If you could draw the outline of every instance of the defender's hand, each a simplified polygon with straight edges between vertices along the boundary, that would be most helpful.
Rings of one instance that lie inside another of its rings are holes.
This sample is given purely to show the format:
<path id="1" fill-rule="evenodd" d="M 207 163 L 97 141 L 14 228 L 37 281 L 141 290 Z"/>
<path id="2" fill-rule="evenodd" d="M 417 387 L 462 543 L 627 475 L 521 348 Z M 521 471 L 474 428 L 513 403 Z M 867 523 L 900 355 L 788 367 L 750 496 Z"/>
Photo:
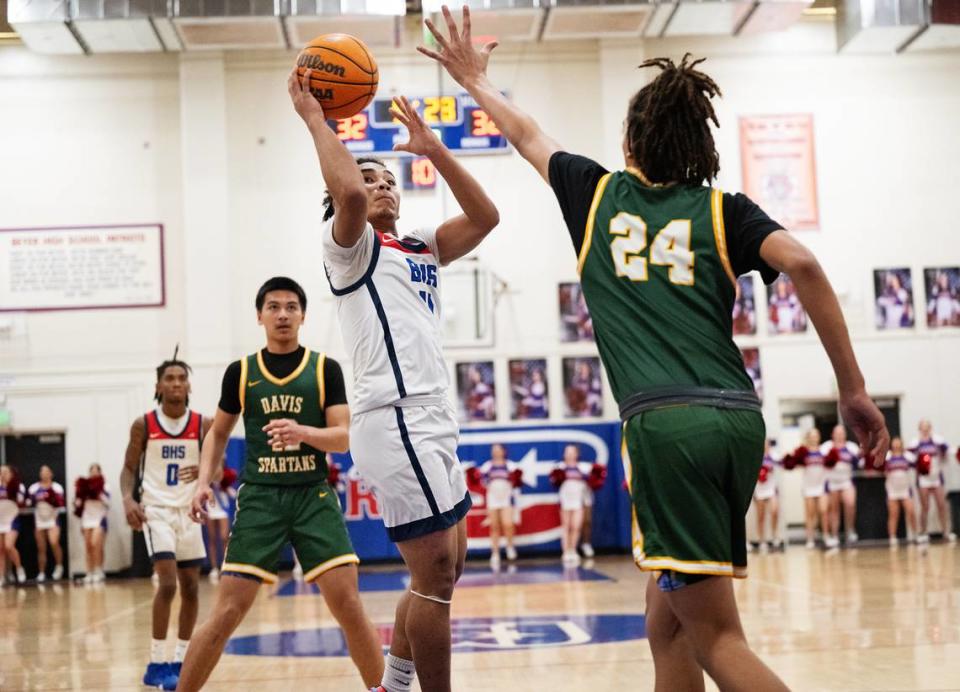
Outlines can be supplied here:
<path id="1" fill-rule="evenodd" d="M 146 523 L 147 519 L 141 504 L 135 501 L 131 498 L 125 497 L 123 500 L 125 516 L 128 524 L 133 530 L 142 531 L 144 523 Z"/>
<path id="2" fill-rule="evenodd" d="M 396 151 L 402 151 L 421 156 L 428 156 L 442 144 L 435 134 L 423 120 L 415 108 L 411 105 L 406 97 L 400 95 L 399 99 L 394 97 L 391 111 L 398 120 L 406 127 L 410 139 L 405 143 L 398 143 L 392 148 Z"/>
<path id="3" fill-rule="evenodd" d="M 307 69 L 301 79 L 298 75 L 296 66 L 288 77 L 288 89 L 294 108 L 300 117 L 309 125 L 314 122 L 324 122 L 325 116 L 321 105 L 311 92 L 309 87 L 313 69 Z"/>
<path id="4" fill-rule="evenodd" d="M 852 428 L 860 445 L 866 459 L 873 464 L 881 463 L 885 459 L 889 447 L 890 439 L 883 415 L 864 390 L 849 395 L 841 394 L 839 405 L 841 416 L 844 422 Z"/>
<path id="5" fill-rule="evenodd" d="M 202 487 L 197 490 L 191 502 L 190 515 L 191 519 L 197 523 L 204 523 L 207 518 L 207 507 L 213 500 L 213 490 L 209 487 Z"/>
<path id="6" fill-rule="evenodd" d="M 498 45 L 497 41 L 488 42 L 478 50 L 472 44 L 470 10 L 464 5 L 462 12 L 463 29 L 459 32 L 448 7 L 444 4 L 442 11 L 449 33 L 449 38 L 445 38 L 429 19 L 425 19 L 425 24 L 438 43 L 439 51 L 434 51 L 423 46 L 418 46 L 418 51 L 440 63 L 456 82 L 468 89 L 468 84 L 486 75 L 488 61 L 491 53 Z"/>
<path id="7" fill-rule="evenodd" d="M 297 447 L 305 440 L 307 432 L 305 426 L 299 425 L 295 420 L 289 419 L 277 419 L 271 421 L 261 429 L 267 433 L 270 439 L 269 441 L 272 446 L 286 448 L 293 447 Z"/>

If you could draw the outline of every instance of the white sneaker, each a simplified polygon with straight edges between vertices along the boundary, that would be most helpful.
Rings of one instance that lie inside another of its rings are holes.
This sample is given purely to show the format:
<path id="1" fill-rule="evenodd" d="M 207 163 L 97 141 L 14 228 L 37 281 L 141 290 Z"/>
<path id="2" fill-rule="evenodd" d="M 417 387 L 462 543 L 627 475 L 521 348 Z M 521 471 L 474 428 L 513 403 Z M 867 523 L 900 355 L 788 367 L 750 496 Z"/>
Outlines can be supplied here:
<path id="1" fill-rule="evenodd" d="M 95 581 L 95 573 L 91 572 L 85 575 L 82 581 L 82 583 L 86 585 L 92 585 Z"/>
<path id="2" fill-rule="evenodd" d="M 216 568 L 212 568 L 209 573 L 208 576 L 209 581 L 213 583 L 217 583 L 219 581 L 220 571 Z"/>
<path id="3" fill-rule="evenodd" d="M 39 572 L 36 577 L 35 581 L 37 582 L 35 583 L 41 584 L 45 582 L 46 580 L 46 574 L 43 572 Z"/>
<path id="4" fill-rule="evenodd" d="M 758 548 L 759 553 L 762 554 L 767 554 L 769 551 L 769 547 L 767 543 L 765 542 L 760 542 Z"/>
<path id="5" fill-rule="evenodd" d="M 829 536 L 824 539 L 825 548 L 830 549 L 835 549 L 840 547 L 839 539 L 835 536 Z"/>
<path id="6" fill-rule="evenodd" d="M 849 545 L 857 543 L 859 539 L 858 535 L 855 531 L 851 531 L 847 533 L 846 539 L 846 543 Z"/>
<path id="7" fill-rule="evenodd" d="M 951 531 L 947 535 L 947 540 L 950 542 L 956 542 L 957 540 L 957 535 L 956 533 Z"/>
<path id="8" fill-rule="evenodd" d="M 579 554 L 575 551 L 569 551 L 564 553 L 562 557 L 562 562 L 566 565 L 571 566 L 575 566 L 579 564 L 581 560 Z"/>
<path id="9" fill-rule="evenodd" d="M 929 535 L 925 533 L 918 535 L 916 540 L 918 544 L 926 544 L 930 542 Z"/>
<path id="10" fill-rule="evenodd" d="M 518 555 L 515 547 L 511 545 L 506 546 L 506 556 L 508 561 L 513 561 L 517 559 Z"/>
<path id="11" fill-rule="evenodd" d="M 492 553 L 490 557 L 489 562 L 491 567 L 494 571 L 498 571 L 501 566 L 501 557 L 499 553 Z"/>
<path id="12" fill-rule="evenodd" d="M 26 582 L 27 578 L 25 570 L 22 566 L 16 570 L 17 582 L 22 584 L 22 583 Z"/>
<path id="13" fill-rule="evenodd" d="M 62 579 L 64 570 L 62 565 L 56 565 L 53 571 L 52 576 L 52 580 L 56 581 Z"/>
<path id="14" fill-rule="evenodd" d="M 785 550 L 785 545 L 783 539 L 778 539 L 773 541 L 771 545 L 771 550 L 774 551 L 781 552 Z"/>
<path id="15" fill-rule="evenodd" d="M 899 541 L 897 537 L 890 537 L 889 540 L 889 546 L 892 548 L 897 548 L 899 545 Z"/>
<path id="16" fill-rule="evenodd" d="M 101 583 L 105 582 L 106 577 L 105 572 L 101 569 L 99 569 L 94 572 L 94 583 Z"/>
<path id="17" fill-rule="evenodd" d="M 806 550 L 812 550 L 816 548 L 816 546 L 815 541 L 811 540 L 808 540 L 805 545 Z"/>
<path id="18" fill-rule="evenodd" d="M 595 556 L 595 551 L 591 543 L 585 543 L 581 545 L 580 549 L 584 557 L 591 558 Z"/>

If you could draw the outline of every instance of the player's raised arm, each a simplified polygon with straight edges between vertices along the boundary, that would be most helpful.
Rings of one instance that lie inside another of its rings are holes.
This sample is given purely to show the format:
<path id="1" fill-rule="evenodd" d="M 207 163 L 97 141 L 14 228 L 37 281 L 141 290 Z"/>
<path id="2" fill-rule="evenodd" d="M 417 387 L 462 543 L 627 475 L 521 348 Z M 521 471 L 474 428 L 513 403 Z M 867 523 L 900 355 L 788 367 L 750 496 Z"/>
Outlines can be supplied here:
<path id="1" fill-rule="evenodd" d="M 323 110 L 319 102 L 310 91 L 309 86 L 312 70 L 307 69 L 301 80 L 295 67 L 288 79 L 288 91 L 295 109 L 306 124 L 314 141 L 325 183 L 337 211 L 334 223 L 333 238 L 340 247 L 354 247 L 367 225 L 367 192 L 362 175 L 353 158 L 327 124 Z"/>
<path id="2" fill-rule="evenodd" d="M 438 43 L 439 51 L 435 51 L 422 46 L 418 47 L 418 51 L 442 64 L 452 78 L 468 92 L 496 123 L 501 132 L 518 151 L 538 172 L 545 181 L 549 183 L 548 165 L 551 155 L 560 150 L 560 146 L 543 132 L 537 122 L 499 92 L 489 80 L 486 73 L 488 60 L 493 49 L 499 44 L 495 41 L 487 43 L 478 51 L 472 43 L 469 7 L 463 6 L 462 31 L 458 29 L 448 7 L 443 5 L 442 10 L 449 32 L 449 37 L 444 37 L 428 18 L 424 21 Z"/>
<path id="3" fill-rule="evenodd" d="M 211 481 L 222 460 L 230 434 L 236 424 L 239 414 L 230 414 L 217 407 L 213 421 L 203 439 L 197 489 L 196 493 L 192 501 L 190 515 L 193 520 L 202 523 L 206 515 L 208 505 L 212 498 Z"/>
<path id="4" fill-rule="evenodd" d="M 127 522 L 133 530 L 141 531 L 146 518 L 143 508 L 133 497 L 137 481 L 137 476 L 147 437 L 144 419 L 140 416 L 132 424 L 124 461 L 124 465 L 121 471 L 120 484 L 124 511 Z"/>
<path id="5" fill-rule="evenodd" d="M 393 149 L 428 157 L 449 186 L 464 213 L 446 221 L 437 228 L 436 237 L 442 265 L 446 264 L 467 254 L 474 249 L 499 222 L 499 213 L 495 205 L 474 177 L 460 164 L 449 150 L 428 127 L 417 111 L 404 96 L 394 100 L 393 112 L 397 118 L 408 130 L 410 141 L 396 145 Z"/>
<path id="6" fill-rule="evenodd" d="M 760 247 L 760 254 L 763 260 L 773 268 L 787 274 L 795 284 L 800 299 L 811 319 L 830 360 L 837 379 L 840 397 L 839 405 L 844 422 L 854 430 L 864 452 L 872 460 L 884 459 L 889 445 L 889 436 L 882 414 L 866 393 L 864 379 L 856 359 L 838 300 L 822 268 L 813 253 L 783 230 L 768 235 Z"/>

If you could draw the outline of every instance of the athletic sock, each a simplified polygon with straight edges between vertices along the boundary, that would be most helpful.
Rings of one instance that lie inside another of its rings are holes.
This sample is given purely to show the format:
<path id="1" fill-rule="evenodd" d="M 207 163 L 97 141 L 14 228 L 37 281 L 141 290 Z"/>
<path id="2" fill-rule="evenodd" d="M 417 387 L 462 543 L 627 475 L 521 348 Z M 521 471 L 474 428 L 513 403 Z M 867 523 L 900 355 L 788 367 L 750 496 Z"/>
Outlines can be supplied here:
<path id="1" fill-rule="evenodd" d="M 150 662 L 153 663 L 163 663 L 166 659 L 166 639 L 151 639 Z"/>
<path id="2" fill-rule="evenodd" d="M 413 680 L 415 676 L 415 667 L 413 661 L 405 659 L 388 654 L 386 658 L 386 662 L 383 679 L 381 684 L 390 692 L 410 692 Z"/>
<path id="3" fill-rule="evenodd" d="M 175 649 L 174 656 L 174 662 L 178 663 L 183 662 L 190 640 L 186 640 L 178 639 Z"/>

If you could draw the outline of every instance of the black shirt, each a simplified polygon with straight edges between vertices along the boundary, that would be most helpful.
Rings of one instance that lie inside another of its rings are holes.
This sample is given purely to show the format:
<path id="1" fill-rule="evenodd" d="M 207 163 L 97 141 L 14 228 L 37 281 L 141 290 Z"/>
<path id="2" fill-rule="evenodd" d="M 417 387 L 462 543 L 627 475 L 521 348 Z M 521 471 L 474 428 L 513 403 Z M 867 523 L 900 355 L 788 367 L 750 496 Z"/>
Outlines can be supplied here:
<path id="1" fill-rule="evenodd" d="M 226 413 L 236 415 L 242 412 L 239 396 L 241 370 L 241 361 L 237 360 L 228 366 L 223 377 L 219 407 Z M 323 373 L 326 397 L 325 407 L 348 403 L 342 369 L 336 360 L 328 357 L 324 359 Z M 273 376 L 281 379 L 290 375 L 302 362 L 306 347 L 300 346 L 296 351 L 284 354 L 273 354 L 265 348 L 261 350 L 264 364 Z"/>
<path id="2" fill-rule="evenodd" d="M 742 193 L 733 194 L 723 193 L 723 219 L 726 232 L 727 250 L 732 268 L 737 277 L 756 269 L 766 284 L 772 283 L 780 274 L 764 262 L 759 253 L 763 240 L 774 231 L 781 230 L 782 226 L 768 217 L 755 203 Z M 591 159 L 565 152 L 555 152 L 549 160 L 549 173 L 550 183 L 557 198 L 577 254 L 579 255 L 584 239 L 586 222 L 598 182 L 608 171 Z"/>

